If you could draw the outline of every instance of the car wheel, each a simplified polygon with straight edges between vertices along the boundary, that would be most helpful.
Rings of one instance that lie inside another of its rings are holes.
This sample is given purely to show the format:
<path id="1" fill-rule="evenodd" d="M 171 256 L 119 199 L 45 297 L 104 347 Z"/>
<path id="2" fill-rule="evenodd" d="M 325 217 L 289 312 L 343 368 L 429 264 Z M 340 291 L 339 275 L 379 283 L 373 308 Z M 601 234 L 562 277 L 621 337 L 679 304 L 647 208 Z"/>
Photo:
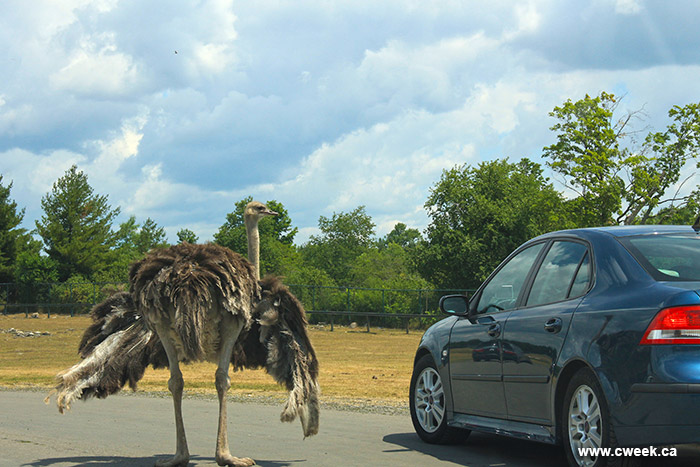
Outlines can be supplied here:
<path id="1" fill-rule="evenodd" d="M 470 431 L 447 426 L 446 399 L 442 379 L 430 355 L 425 355 L 419 359 L 414 368 L 410 388 L 410 408 L 412 421 L 416 432 L 423 441 L 434 444 L 450 444 L 464 441 L 468 436 Z"/>
<path id="2" fill-rule="evenodd" d="M 564 399 L 561 428 L 568 462 L 572 466 L 587 467 L 614 466 L 627 466 L 634 465 L 633 459 L 618 457 L 604 457 L 592 450 L 600 448 L 617 448 L 617 443 L 614 431 L 610 421 L 610 414 L 600 384 L 592 371 L 586 368 L 577 372 L 570 381 Z"/>

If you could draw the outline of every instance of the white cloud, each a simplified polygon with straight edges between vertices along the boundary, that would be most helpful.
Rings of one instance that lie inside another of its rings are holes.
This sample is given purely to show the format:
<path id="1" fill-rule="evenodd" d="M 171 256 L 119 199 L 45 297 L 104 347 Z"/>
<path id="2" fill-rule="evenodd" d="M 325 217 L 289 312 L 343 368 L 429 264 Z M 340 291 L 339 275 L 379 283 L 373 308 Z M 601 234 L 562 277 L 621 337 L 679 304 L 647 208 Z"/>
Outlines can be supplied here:
<path id="1" fill-rule="evenodd" d="M 474 111 L 488 117 L 488 123 L 491 129 L 498 133 L 506 133 L 515 129 L 519 123 L 517 112 L 518 108 L 522 106 L 527 111 L 531 112 L 535 109 L 534 105 L 537 98 L 533 92 L 521 90 L 520 85 L 510 82 L 499 82 L 492 86 L 478 85 L 474 93 L 467 104 Z"/>
<path id="2" fill-rule="evenodd" d="M 207 72 L 216 73 L 221 73 L 234 61 L 234 57 L 229 46 L 225 44 L 216 44 L 211 43 L 197 45 L 194 51 L 196 59 L 197 68 Z"/>
<path id="3" fill-rule="evenodd" d="M 452 107 L 464 97 L 464 84 L 471 81 L 469 74 L 470 70 L 481 59 L 497 51 L 499 41 L 485 36 L 481 31 L 469 36 L 459 36 L 442 39 L 436 42 L 416 47 L 402 41 L 393 40 L 377 51 L 366 50 L 361 65 L 349 72 L 363 98 L 370 98 L 375 101 L 380 100 L 388 100 L 387 105 L 395 111 L 406 105 L 427 106 Z"/>
<path id="4" fill-rule="evenodd" d="M 137 156 L 140 143 L 143 137 L 142 131 L 148 119 L 146 115 L 141 115 L 124 121 L 118 134 L 108 141 L 99 140 L 92 142 L 97 149 L 98 155 L 93 164 L 97 170 L 110 176 L 119 169 L 123 162 L 132 157 Z"/>
<path id="5" fill-rule="evenodd" d="M 42 197 L 51 191 L 54 182 L 66 172 L 72 165 L 85 163 L 86 159 L 84 155 L 64 150 L 52 150 L 42 154 L 38 154 L 19 148 L 14 148 L 0 153 L 0 172 L 3 176 L 3 184 L 13 183 L 11 194 L 12 198 L 18 203 L 18 208 L 26 210 L 23 226 L 29 230 L 34 229 L 34 221 L 40 218 L 42 214 L 40 205 Z"/>
<path id="6" fill-rule="evenodd" d="M 536 32 L 540 27 L 542 22 L 542 18 L 537 6 L 537 2 L 518 2 L 515 6 L 515 14 L 517 25 L 515 29 L 511 30 L 505 30 L 504 39 L 509 40 L 513 40 L 523 34 L 528 34 Z"/>
<path id="7" fill-rule="evenodd" d="M 8 46 L 0 59 L 0 172 L 15 181 L 13 193 L 31 221 L 51 183 L 75 162 L 88 174 L 96 192 L 109 195 L 112 204 L 142 220 L 150 216 L 174 238 L 174 229 L 191 226 L 206 241 L 238 200 L 247 195 L 282 201 L 289 210 L 302 242 L 314 231 L 318 216 L 366 204 L 382 235 L 398 221 L 420 229 L 427 223 L 423 207 L 429 188 L 449 166 L 501 157 L 538 159 L 544 146 L 553 143 L 548 112 L 566 100 L 606 91 L 627 95 L 622 105 L 634 110 L 645 106 L 651 128 L 662 129 L 668 108 L 700 100 L 696 82 L 700 76 L 697 50 L 700 44 L 693 22 L 699 7 L 686 3 L 683 8 L 666 8 L 662 2 L 604 0 L 586 3 L 544 0 L 473 2 L 442 1 L 334 2 L 234 2 L 230 0 L 147 4 L 119 0 L 42 2 L 42 8 L 27 9 L 21 0 L 0 2 L 0 42 Z"/>
<path id="8" fill-rule="evenodd" d="M 471 131 L 455 134 L 455 127 L 473 120 L 476 128 L 481 117 L 464 108 L 457 111 L 434 115 L 425 111 L 410 111 L 389 122 L 377 124 L 369 128 L 353 131 L 331 144 L 324 144 L 304 160 L 295 176 L 276 185 L 253 186 L 251 191 L 282 200 L 293 209 L 302 206 L 322 203 L 311 222 L 316 222 L 318 215 L 351 210 L 360 205 L 367 205 L 367 210 L 383 228 L 387 225 L 383 218 L 401 219 L 408 224 L 423 227 L 426 221 L 422 208 L 428 188 L 437 180 L 444 169 L 472 160 L 475 156 L 474 146 L 469 142 Z M 298 240 L 305 240 L 304 234 L 313 234 L 313 230 L 300 231 Z"/>
<path id="9" fill-rule="evenodd" d="M 0 158 L 3 162 L 3 173 L 9 179 L 14 181 L 14 189 L 21 189 L 26 192 L 32 193 L 34 197 L 39 197 L 51 190 L 53 183 L 73 165 L 87 161 L 84 155 L 64 150 L 54 150 L 42 155 L 16 148 L 0 154 Z"/>
<path id="10" fill-rule="evenodd" d="M 14 107 L 3 101 L 3 104 L 0 109 L 0 134 L 7 134 L 12 135 L 24 129 L 30 124 L 33 111 L 33 106 L 29 104 L 24 103 Z"/>
<path id="11" fill-rule="evenodd" d="M 114 41 L 114 33 L 105 33 L 95 37 L 85 37 L 80 42 L 80 47 L 71 53 L 68 63 L 50 76 L 49 81 L 52 87 L 59 91 L 65 91 L 75 94 L 91 96 L 102 96 L 107 97 L 124 95 L 131 91 L 140 81 L 140 70 L 131 57 L 118 51 Z"/>
<path id="12" fill-rule="evenodd" d="M 635 15 L 641 12 L 643 8 L 641 4 L 640 0 L 615 0 L 615 12 L 620 14 L 627 15 Z"/>

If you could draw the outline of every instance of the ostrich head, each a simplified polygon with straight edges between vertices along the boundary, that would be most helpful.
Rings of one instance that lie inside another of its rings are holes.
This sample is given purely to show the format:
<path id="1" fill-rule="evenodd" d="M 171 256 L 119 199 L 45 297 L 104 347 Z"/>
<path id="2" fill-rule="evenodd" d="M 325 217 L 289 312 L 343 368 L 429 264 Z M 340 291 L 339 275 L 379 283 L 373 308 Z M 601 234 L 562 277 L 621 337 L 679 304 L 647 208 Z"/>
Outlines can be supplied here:
<path id="1" fill-rule="evenodd" d="M 269 216 L 274 216 L 279 214 L 269 209 L 265 204 L 255 201 L 248 203 L 244 211 L 244 220 L 246 228 L 248 243 L 248 258 L 253 265 L 256 279 L 260 279 L 259 248 L 259 239 L 258 224 L 259 220 Z"/>
<path id="2" fill-rule="evenodd" d="M 281 416 L 282 421 L 291 422 L 299 415 L 305 437 L 317 434 L 319 425 L 319 402 L 320 388 L 318 382 L 318 361 L 307 332 L 307 322 L 303 306 L 276 277 L 266 277 L 261 281 L 262 299 L 255 308 L 254 315 L 257 319 L 256 326 L 259 332 L 252 333 L 251 337 L 257 337 L 257 342 L 250 342 L 245 350 L 252 363 L 265 367 L 266 371 L 289 390 L 289 396 Z"/>
<path id="3" fill-rule="evenodd" d="M 261 219 L 268 216 L 273 216 L 278 215 L 278 213 L 269 209 L 266 205 L 260 202 L 256 201 L 252 201 L 247 204 L 244 213 L 244 218 L 246 225 L 250 224 L 255 225 Z"/>

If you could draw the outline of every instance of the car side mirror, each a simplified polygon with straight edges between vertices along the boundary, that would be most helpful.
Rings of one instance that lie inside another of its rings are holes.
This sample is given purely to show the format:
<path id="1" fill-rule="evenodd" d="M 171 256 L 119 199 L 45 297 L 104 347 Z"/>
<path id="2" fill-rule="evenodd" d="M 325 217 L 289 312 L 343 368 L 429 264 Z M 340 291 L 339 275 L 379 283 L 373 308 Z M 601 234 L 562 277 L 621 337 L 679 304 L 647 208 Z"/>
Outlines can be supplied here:
<path id="1" fill-rule="evenodd" d="M 440 310 L 444 313 L 450 314 L 458 316 L 467 316 L 469 309 L 469 302 L 467 297 L 463 295 L 449 295 L 441 297 L 439 304 Z"/>

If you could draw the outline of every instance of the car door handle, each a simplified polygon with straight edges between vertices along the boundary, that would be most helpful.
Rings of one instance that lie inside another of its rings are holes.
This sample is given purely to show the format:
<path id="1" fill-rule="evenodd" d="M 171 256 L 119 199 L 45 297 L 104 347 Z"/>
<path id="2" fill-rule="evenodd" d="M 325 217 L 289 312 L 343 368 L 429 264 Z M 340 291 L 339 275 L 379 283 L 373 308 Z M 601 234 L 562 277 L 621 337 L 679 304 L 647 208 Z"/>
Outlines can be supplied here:
<path id="1" fill-rule="evenodd" d="M 562 320 L 559 318 L 551 318 L 545 323 L 544 328 L 547 331 L 551 333 L 558 333 L 562 328 Z"/>
<path id="2" fill-rule="evenodd" d="M 491 337 L 497 337 L 499 336 L 501 332 L 501 328 L 500 323 L 494 323 L 489 326 L 488 333 Z"/>

